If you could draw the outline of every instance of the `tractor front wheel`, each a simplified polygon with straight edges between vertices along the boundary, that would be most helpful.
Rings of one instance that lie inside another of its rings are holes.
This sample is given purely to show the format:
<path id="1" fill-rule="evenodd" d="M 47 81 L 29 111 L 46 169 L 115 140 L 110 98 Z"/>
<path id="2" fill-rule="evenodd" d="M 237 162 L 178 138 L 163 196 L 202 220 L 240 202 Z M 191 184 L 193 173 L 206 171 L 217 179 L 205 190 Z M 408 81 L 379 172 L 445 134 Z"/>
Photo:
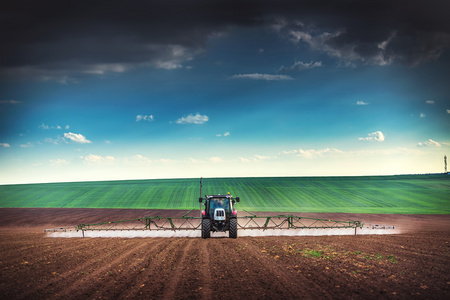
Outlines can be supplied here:
<path id="1" fill-rule="evenodd" d="M 237 238 L 237 219 L 235 218 L 231 218 L 233 219 L 230 219 L 229 237 L 230 238 Z"/>
<path id="2" fill-rule="evenodd" d="M 210 238 L 211 221 L 212 220 L 204 218 L 206 219 L 202 219 L 202 229 L 201 227 L 202 233 L 202 238 L 205 239 Z"/>

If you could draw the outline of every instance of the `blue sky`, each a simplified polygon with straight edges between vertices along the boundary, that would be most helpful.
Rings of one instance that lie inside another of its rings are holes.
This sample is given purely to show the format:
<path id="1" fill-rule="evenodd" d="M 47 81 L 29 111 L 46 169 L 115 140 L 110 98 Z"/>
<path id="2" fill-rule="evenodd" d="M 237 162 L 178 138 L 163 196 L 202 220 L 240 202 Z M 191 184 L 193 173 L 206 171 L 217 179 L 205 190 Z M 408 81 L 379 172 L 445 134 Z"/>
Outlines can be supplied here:
<path id="1" fill-rule="evenodd" d="M 77 4 L 77 9 L 66 10 L 55 1 L 45 1 L 36 8 L 31 0 L 9 5 L 2 17 L 3 31 L 0 70 L 0 183 L 18 183 L 151 178 L 273 176 L 318 176 L 400 174 L 444 172 L 443 156 L 450 154 L 450 86 L 448 82 L 450 66 L 450 25 L 444 13 L 450 6 L 442 2 L 380 1 L 375 2 L 345 1 L 304 2 L 290 1 L 215 1 L 213 6 L 209 1 L 126 2 L 108 1 L 107 9 L 102 1 Z M 408 3 L 409 10 L 402 9 Z"/>

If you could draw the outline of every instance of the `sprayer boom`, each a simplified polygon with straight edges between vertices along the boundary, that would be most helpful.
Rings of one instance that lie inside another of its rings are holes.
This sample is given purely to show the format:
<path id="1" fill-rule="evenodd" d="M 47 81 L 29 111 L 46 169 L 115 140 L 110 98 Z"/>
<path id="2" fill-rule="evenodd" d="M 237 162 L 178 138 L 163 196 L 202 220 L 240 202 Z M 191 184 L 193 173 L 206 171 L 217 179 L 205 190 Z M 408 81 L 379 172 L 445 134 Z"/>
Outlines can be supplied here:
<path id="1" fill-rule="evenodd" d="M 364 231 L 394 229 L 394 225 L 365 224 L 360 221 L 342 221 L 336 220 L 304 217 L 297 215 L 286 215 L 258 216 L 252 213 L 245 211 L 247 215 L 236 217 L 237 225 L 237 230 L 242 231 L 242 235 L 258 235 L 255 233 L 248 233 L 245 231 L 264 231 L 265 235 L 295 235 L 296 230 L 307 234 L 309 230 L 314 235 L 320 235 L 321 231 L 325 234 L 325 229 L 332 229 L 335 234 L 348 234 L 369 233 Z M 43 231 L 50 233 L 65 232 L 80 233 L 80 236 L 88 236 L 90 232 L 136 231 L 149 232 L 166 232 L 171 231 L 176 235 L 177 231 L 180 236 L 200 236 L 200 231 L 202 231 L 202 222 L 204 218 L 196 216 L 187 216 L 192 210 L 180 217 L 145 217 L 134 219 L 88 224 L 83 223 L 70 227 L 62 227 L 47 229 Z M 192 234 L 182 233 L 193 230 Z M 210 227 L 211 232 L 220 232 L 220 230 L 212 231 Z M 161 233 L 156 236 L 162 236 Z"/>

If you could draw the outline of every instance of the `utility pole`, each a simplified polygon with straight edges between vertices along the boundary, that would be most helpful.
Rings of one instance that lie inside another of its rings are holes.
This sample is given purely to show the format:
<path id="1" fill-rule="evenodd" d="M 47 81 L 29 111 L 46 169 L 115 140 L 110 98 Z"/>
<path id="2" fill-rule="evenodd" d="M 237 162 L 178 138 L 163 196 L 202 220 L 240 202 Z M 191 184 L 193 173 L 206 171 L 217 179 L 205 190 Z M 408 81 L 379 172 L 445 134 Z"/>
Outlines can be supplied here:
<path id="1" fill-rule="evenodd" d="M 202 198 L 202 176 L 200 179 L 200 193 L 199 197 Z M 202 217 L 202 205 L 203 203 L 201 202 L 199 203 L 200 207 L 200 217 Z"/>

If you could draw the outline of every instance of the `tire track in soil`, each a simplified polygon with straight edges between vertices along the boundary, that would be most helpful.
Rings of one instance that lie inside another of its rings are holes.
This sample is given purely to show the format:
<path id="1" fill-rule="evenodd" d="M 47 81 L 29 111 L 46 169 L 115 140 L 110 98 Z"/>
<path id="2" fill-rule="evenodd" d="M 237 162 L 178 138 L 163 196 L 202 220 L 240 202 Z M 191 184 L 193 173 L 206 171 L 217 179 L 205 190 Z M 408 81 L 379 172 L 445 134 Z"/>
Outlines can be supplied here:
<path id="1" fill-rule="evenodd" d="M 292 284 L 293 277 L 286 281 L 286 273 L 280 271 L 280 266 L 274 261 L 272 257 L 268 257 L 263 253 L 261 248 L 253 244 L 253 240 L 249 240 L 245 245 L 245 251 L 243 255 L 248 258 L 243 263 L 245 273 L 256 274 L 264 274 L 264 276 L 258 283 L 258 285 L 255 285 L 251 288 L 257 291 L 261 290 L 265 290 L 264 294 L 266 299 L 270 298 L 276 295 L 280 298 L 287 299 L 292 299 L 301 295 L 305 292 L 302 285 L 301 286 L 294 285 L 295 289 L 293 289 Z"/>
<path id="2" fill-rule="evenodd" d="M 126 262 L 136 256 L 139 251 L 151 245 L 151 250 L 152 250 L 161 245 L 163 241 L 158 241 L 152 245 L 149 240 L 138 240 L 139 244 L 138 246 L 130 245 L 126 245 L 126 248 L 131 248 L 127 251 L 123 252 L 116 248 L 114 252 L 120 254 L 110 262 L 104 264 L 99 268 L 92 272 L 89 272 L 89 276 L 86 278 L 81 278 L 77 280 L 60 294 L 57 296 L 64 298 L 69 298 L 80 299 L 95 295 L 98 291 L 98 295 L 111 295 L 111 298 L 115 298 L 113 293 L 117 293 L 115 290 L 123 291 L 122 287 L 129 288 L 130 275 L 139 271 L 140 267 L 139 266 L 145 262 L 137 258 L 129 263 Z M 123 272 L 118 273 L 108 273 L 108 270 L 117 270 L 120 265 L 124 266 Z M 127 274 L 127 277 L 123 279 L 122 273 Z M 89 282 L 90 284 L 86 286 L 84 282 Z M 98 287 L 98 283 L 101 283 L 101 288 Z"/>
<path id="3" fill-rule="evenodd" d="M 183 262 L 184 267 L 182 269 L 181 279 L 176 287 L 176 291 L 173 295 L 169 295 L 168 299 L 208 299 L 217 298 L 217 294 L 213 296 L 211 285 L 210 260 L 207 246 L 209 242 L 198 238 L 189 240 L 190 245 L 187 247 L 188 252 Z"/>
<path id="4" fill-rule="evenodd" d="M 112 293 L 107 293 L 108 290 L 104 288 L 99 291 L 102 294 L 113 295 L 113 298 L 121 299 L 126 298 L 133 298 L 138 297 L 136 293 L 140 291 L 141 287 L 145 286 L 148 279 L 145 273 L 153 269 L 148 267 L 152 264 L 160 261 L 164 261 L 165 254 L 161 256 L 161 253 L 170 252 L 175 246 L 174 241 L 163 238 L 158 240 L 158 244 L 152 246 L 146 253 L 140 264 L 137 264 L 134 268 L 134 270 L 128 271 L 124 269 L 123 275 L 119 278 L 119 282 L 116 285 L 116 292 Z M 154 272 L 150 272 L 150 276 L 151 278 Z M 128 296 L 131 294 L 135 295 L 137 296 Z M 153 256 L 154 252 L 157 255 Z"/>
<path id="5" fill-rule="evenodd" d="M 39 284 L 32 290 L 26 291 L 18 297 L 21 298 L 38 298 L 43 291 L 50 292 L 50 291 L 54 294 L 59 292 L 66 288 L 66 283 L 70 283 L 75 282 L 79 280 L 78 275 L 81 271 L 88 270 L 95 268 L 95 265 L 99 264 L 104 261 L 107 264 L 108 258 L 113 254 L 109 252 L 105 252 L 103 255 L 99 256 L 95 260 L 89 257 L 87 258 L 85 262 L 74 267 L 67 267 L 64 273 L 62 273 L 57 277 L 55 277 L 41 284 Z M 59 253 L 60 257 L 68 257 L 67 252 Z M 128 247 L 128 245 L 122 245 L 119 249 L 121 250 Z M 90 246 L 91 239 L 85 246 Z M 99 252 L 103 250 L 104 249 L 99 249 Z M 89 251 L 90 249 L 86 250 Z"/>
<path id="6" fill-rule="evenodd" d="M 164 290 L 166 272 L 170 273 L 169 266 L 166 265 L 167 261 L 172 259 L 170 257 L 175 252 L 174 249 L 182 249 L 183 247 L 179 245 L 180 239 L 172 239 L 160 238 L 162 249 L 157 249 L 154 247 L 145 254 L 144 261 L 145 261 L 142 270 L 130 276 L 128 273 L 123 284 L 126 287 L 121 292 L 116 294 L 114 298 L 122 299 L 126 298 L 133 299 L 140 298 L 149 299 L 159 298 L 162 290 Z"/>
<path id="7" fill-rule="evenodd" d="M 207 264 L 202 268 L 206 269 L 204 274 L 210 278 L 209 282 L 211 287 L 208 293 L 213 294 L 217 299 L 240 298 L 255 298 L 255 292 L 244 289 L 259 283 L 259 277 L 255 281 L 252 274 L 245 273 L 244 261 L 249 258 L 246 253 L 241 252 L 239 253 L 234 252 L 235 247 L 245 244 L 243 239 L 232 240 L 225 238 L 215 238 L 202 241 L 205 243 L 208 250 Z M 265 274 L 264 271 L 260 273 Z"/>
<path id="8" fill-rule="evenodd" d="M 189 239 L 186 246 L 182 248 L 182 252 L 180 256 L 176 255 L 176 257 L 180 257 L 178 261 L 175 260 L 174 262 L 176 265 L 172 270 L 172 276 L 170 276 L 169 280 L 165 288 L 165 292 L 161 295 L 162 299 L 174 299 L 174 296 L 177 290 L 183 295 L 185 290 L 186 289 L 178 289 L 176 288 L 183 283 L 184 276 L 187 270 L 189 277 L 189 269 L 190 265 L 187 263 L 186 265 L 186 257 L 191 253 L 191 249 L 193 244 L 193 240 Z M 177 299 L 180 297 L 176 297 Z"/>
<path id="9" fill-rule="evenodd" d="M 213 295 L 211 275 L 210 266 L 211 268 L 211 260 L 209 250 L 209 245 L 208 240 L 201 239 L 200 263 L 195 265 L 198 267 L 197 273 L 198 272 L 202 279 L 201 281 L 202 285 L 201 293 L 202 299 L 211 299 Z"/>

